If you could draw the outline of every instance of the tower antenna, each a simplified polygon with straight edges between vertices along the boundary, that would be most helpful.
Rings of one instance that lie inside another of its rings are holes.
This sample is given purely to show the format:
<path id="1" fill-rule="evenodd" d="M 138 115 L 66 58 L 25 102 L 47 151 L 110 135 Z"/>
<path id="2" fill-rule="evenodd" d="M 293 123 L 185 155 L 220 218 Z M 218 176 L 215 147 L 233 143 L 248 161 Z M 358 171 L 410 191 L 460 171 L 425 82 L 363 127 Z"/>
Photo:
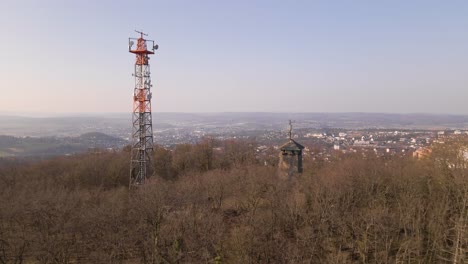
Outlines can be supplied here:
<path id="1" fill-rule="evenodd" d="M 135 32 L 139 33 L 141 36 L 141 37 L 144 36 L 148 36 L 148 34 L 143 33 L 145 32 L 135 30 Z"/>
<path id="2" fill-rule="evenodd" d="M 151 100 L 152 96 L 151 89 L 152 85 L 150 75 L 149 55 L 153 55 L 158 46 L 154 44 L 153 40 L 143 39 L 148 34 L 134 30 L 140 34 L 140 38 L 129 38 L 129 52 L 136 55 L 136 59 L 134 67 L 135 87 L 134 86 L 133 100 L 132 123 L 131 146 L 130 177 L 129 188 L 137 187 L 144 184 L 149 175 L 153 174 L 153 168 L 151 160 L 153 153 L 153 142 L 152 121 Z M 136 47 L 133 49 L 134 41 L 136 41 Z M 150 44 L 150 50 L 148 50 L 148 44 Z"/>
<path id="3" fill-rule="evenodd" d="M 292 128 L 293 130 L 292 125 L 292 120 L 289 120 L 289 130 L 288 135 L 289 133 L 289 138 L 291 141 L 292 137 Z"/>

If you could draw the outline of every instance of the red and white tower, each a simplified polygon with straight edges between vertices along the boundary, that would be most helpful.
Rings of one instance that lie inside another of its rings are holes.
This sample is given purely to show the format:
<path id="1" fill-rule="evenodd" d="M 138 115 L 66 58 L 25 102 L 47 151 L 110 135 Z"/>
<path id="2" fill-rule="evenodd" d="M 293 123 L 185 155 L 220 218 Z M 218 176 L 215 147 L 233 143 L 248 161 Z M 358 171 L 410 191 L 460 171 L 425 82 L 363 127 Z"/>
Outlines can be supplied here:
<path id="1" fill-rule="evenodd" d="M 135 86 L 133 96 L 133 108 L 132 121 L 133 127 L 132 132 L 130 176 L 130 188 L 144 184 L 147 177 L 153 173 L 151 158 L 152 158 L 153 148 L 152 116 L 151 107 L 151 99 L 152 95 L 151 90 L 152 85 L 150 75 L 149 55 L 152 55 L 158 47 L 153 40 L 147 40 L 143 38 L 147 35 L 142 32 L 135 31 L 140 34 L 140 38 L 129 38 L 129 52 L 136 54 L 136 60 L 134 68 Z M 133 50 L 134 41 L 136 41 L 136 48 Z"/>

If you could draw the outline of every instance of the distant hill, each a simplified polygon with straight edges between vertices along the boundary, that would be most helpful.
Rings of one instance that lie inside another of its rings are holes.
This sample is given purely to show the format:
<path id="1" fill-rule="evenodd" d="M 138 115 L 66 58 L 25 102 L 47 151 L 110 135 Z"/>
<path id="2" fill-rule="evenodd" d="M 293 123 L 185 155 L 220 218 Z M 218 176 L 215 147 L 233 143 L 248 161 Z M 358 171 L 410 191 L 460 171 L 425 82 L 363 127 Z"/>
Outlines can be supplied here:
<path id="1" fill-rule="evenodd" d="M 103 133 L 97 132 L 87 132 L 89 133 L 85 133 L 79 136 L 78 138 L 85 140 L 121 140 L 121 139 Z"/>
<path id="2" fill-rule="evenodd" d="M 109 148 L 116 149 L 123 147 L 128 143 L 126 140 L 116 137 L 97 132 L 91 132 L 75 137 L 19 137 L 0 135 L 0 157 L 44 157 L 73 154 L 85 152 L 93 148 L 101 148 L 105 149 Z"/>
<path id="3" fill-rule="evenodd" d="M 327 128 L 366 129 L 371 128 L 390 129 L 468 129 L 468 115 L 428 114 L 400 114 L 378 113 L 272 113 L 252 112 L 238 113 L 234 112 L 218 113 L 157 113 L 153 114 L 153 131 L 166 131 L 172 129 L 180 129 L 193 130 L 203 128 L 216 132 L 217 129 L 246 130 L 280 130 L 285 128 L 288 119 L 295 120 L 295 128 Z M 48 137 L 54 136 L 61 137 L 78 137 L 82 135 L 89 137 L 88 133 L 100 133 L 116 137 L 129 139 L 131 131 L 131 114 L 101 114 L 89 115 L 79 116 L 40 118 L 9 116 L 0 116 L 0 135 Z"/>

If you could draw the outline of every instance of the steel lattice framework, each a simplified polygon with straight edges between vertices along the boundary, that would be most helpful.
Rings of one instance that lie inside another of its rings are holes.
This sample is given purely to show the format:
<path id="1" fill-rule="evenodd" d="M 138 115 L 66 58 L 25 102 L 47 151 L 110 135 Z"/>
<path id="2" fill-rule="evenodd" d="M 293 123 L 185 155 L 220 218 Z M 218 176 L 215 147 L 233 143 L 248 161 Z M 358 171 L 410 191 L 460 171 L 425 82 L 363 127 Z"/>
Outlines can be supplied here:
<path id="1" fill-rule="evenodd" d="M 133 96 L 133 106 L 132 121 L 133 127 L 132 132 L 130 176 L 130 188 L 144 184 L 148 176 L 153 173 L 152 163 L 151 161 L 153 150 L 152 116 L 151 105 L 151 99 L 152 95 L 151 90 L 152 86 L 150 76 L 149 54 L 151 56 L 158 47 L 153 41 L 144 39 L 147 35 L 139 31 L 135 31 L 140 34 L 140 38 L 129 38 L 129 52 L 134 53 L 136 57 L 134 69 L 135 84 Z M 136 40 L 136 49 L 132 49 L 134 42 Z M 149 45 L 151 50 L 147 50 Z"/>

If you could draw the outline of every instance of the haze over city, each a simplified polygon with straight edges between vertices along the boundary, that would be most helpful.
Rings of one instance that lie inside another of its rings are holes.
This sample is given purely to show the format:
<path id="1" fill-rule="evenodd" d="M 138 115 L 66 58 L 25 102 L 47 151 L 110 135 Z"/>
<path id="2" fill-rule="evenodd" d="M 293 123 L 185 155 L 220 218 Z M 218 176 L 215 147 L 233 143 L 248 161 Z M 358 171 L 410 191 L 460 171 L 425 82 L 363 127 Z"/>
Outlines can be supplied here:
<path id="1" fill-rule="evenodd" d="M 0 44 L 0 114 L 46 114 L 95 113 L 131 112 L 132 77 L 134 58 L 127 50 L 127 38 L 135 36 L 135 29 L 144 31 L 161 46 L 151 60 L 153 91 L 153 112 L 360 112 L 468 114 L 467 96 L 468 42 L 468 1 L 346 1 L 141 1 L 137 3 L 130 1 L 7 1 L 0 2 L 0 28 L 2 32 Z"/>

